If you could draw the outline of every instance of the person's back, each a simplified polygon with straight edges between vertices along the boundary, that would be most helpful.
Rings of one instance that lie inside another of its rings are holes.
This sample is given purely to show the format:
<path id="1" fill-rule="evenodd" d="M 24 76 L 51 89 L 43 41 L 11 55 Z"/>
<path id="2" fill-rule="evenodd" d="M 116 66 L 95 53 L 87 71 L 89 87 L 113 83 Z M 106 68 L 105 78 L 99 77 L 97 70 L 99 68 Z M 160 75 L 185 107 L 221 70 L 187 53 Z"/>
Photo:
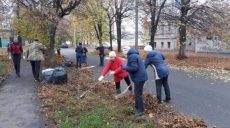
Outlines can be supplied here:
<path id="1" fill-rule="evenodd" d="M 77 46 L 75 50 L 76 54 L 76 68 L 81 68 L 82 61 L 82 57 L 83 53 L 82 43 L 78 43 L 80 44 Z"/>
<path id="2" fill-rule="evenodd" d="M 148 53 L 145 61 L 145 65 L 147 66 L 151 64 L 153 64 L 156 68 L 158 75 L 161 78 L 167 76 L 169 74 L 169 70 L 167 66 L 164 61 L 165 59 L 164 55 L 159 51 L 155 50 L 152 51 Z"/>
<path id="3" fill-rule="evenodd" d="M 132 67 L 132 68 L 129 72 L 130 76 L 132 80 L 132 81 L 136 82 L 145 81 L 148 79 L 146 69 L 145 71 L 145 66 L 139 55 L 139 53 L 136 49 L 132 48 L 131 48 L 127 54 L 128 56 L 128 61 L 127 66 Z M 134 62 L 137 64 L 132 63 Z"/>
<path id="4" fill-rule="evenodd" d="M 98 50 L 99 50 L 100 63 L 99 66 L 103 66 L 104 64 L 104 58 L 105 54 L 104 51 L 104 47 L 105 46 L 101 45 L 95 49 Z"/>
<path id="5" fill-rule="evenodd" d="M 82 55 L 83 54 L 83 50 L 82 45 L 78 45 L 75 50 L 76 54 L 78 55 Z"/>
<path id="6" fill-rule="evenodd" d="M 102 46 L 100 46 L 96 49 L 99 50 L 99 55 L 103 55 L 104 57 L 104 46 L 100 45 Z"/>
<path id="7" fill-rule="evenodd" d="M 34 61 L 40 60 L 44 60 L 44 58 L 43 53 L 46 49 L 47 48 L 38 41 L 33 41 L 30 45 L 29 43 L 28 49 L 26 55 L 27 60 Z"/>

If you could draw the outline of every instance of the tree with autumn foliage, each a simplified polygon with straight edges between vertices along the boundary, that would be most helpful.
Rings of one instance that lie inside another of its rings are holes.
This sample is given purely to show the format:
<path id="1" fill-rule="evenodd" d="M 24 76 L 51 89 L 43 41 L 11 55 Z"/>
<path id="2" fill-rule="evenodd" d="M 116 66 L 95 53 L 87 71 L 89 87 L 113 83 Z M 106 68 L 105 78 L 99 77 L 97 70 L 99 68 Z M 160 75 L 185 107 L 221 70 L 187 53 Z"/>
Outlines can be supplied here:
<path id="1" fill-rule="evenodd" d="M 53 60 L 54 53 L 55 39 L 56 31 L 58 26 L 60 22 L 64 17 L 65 16 L 70 14 L 72 10 L 80 4 L 81 0 L 67 0 L 63 1 L 61 0 L 49 1 L 45 1 L 23 0 L 17 0 L 16 2 L 20 7 L 25 9 L 32 14 L 31 17 L 32 18 L 36 19 L 37 18 L 42 18 L 44 19 L 42 22 L 46 23 L 46 27 L 45 30 L 47 30 L 49 38 L 49 59 L 51 63 Z"/>

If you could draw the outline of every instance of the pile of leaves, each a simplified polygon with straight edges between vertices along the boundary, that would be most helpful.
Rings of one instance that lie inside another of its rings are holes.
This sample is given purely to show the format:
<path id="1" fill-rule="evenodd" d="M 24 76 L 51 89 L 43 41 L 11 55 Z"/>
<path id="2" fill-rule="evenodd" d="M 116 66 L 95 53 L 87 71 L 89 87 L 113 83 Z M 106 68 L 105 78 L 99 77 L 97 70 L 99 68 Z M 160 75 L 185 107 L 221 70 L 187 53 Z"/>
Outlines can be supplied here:
<path id="1" fill-rule="evenodd" d="M 86 69 L 78 70 L 73 67 L 66 68 L 68 75 L 68 83 L 63 85 L 58 85 L 50 84 L 42 86 L 38 86 L 38 95 L 42 102 L 42 106 L 45 113 L 46 125 L 47 128 L 62 127 L 74 127 L 78 126 L 87 128 L 88 127 L 100 127 L 104 128 L 109 127 L 152 127 L 167 128 L 169 127 L 182 128 L 186 127 L 191 128 L 204 128 L 208 126 L 202 120 L 194 119 L 193 118 L 184 116 L 173 110 L 169 104 L 157 104 L 156 98 L 151 95 L 147 94 L 144 95 L 145 111 L 146 112 L 145 116 L 139 117 L 134 116 L 135 112 L 133 108 L 134 102 L 134 96 L 130 95 L 121 98 L 117 100 L 114 98 L 115 90 L 114 83 L 110 81 L 99 82 L 93 79 L 93 75 L 94 71 L 91 69 Z M 90 88 L 92 89 L 82 99 L 78 99 L 78 97 Z"/>

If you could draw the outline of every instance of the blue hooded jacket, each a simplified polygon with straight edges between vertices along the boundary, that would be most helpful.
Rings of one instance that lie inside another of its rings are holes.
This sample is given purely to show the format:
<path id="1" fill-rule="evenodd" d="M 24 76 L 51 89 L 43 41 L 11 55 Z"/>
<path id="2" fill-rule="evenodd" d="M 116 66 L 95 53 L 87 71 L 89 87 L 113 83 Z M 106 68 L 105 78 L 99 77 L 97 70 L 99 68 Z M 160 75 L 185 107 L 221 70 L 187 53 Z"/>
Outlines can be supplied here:
<path id="1" fill-rule="evenodd" d="M 83 50 L 82 45 L 78 45 L 75 50 L 76 54 L 76 56 L 82 56 L 83 52 Z"/>
<path id="2" fill-rule="evenodd" d="M 128 57 L 127 66 L 122 66 L 122 69 L 128 71 L 131 78 L 134 83 L 138 82 L 142 82 L 148 80 L 148 78 L 144 63 L 143 62 L 141 59 L 137 50 L 133 48 L 132 48 L 128 51 L 127 55 Z"/>
<path id="3" fill-rule="evenodd" d="M 145 61 L 145 65 L 146 69 L 149 65 L 153 64 L 151 65 L 154 65 L 157 71 L 157 73 L 160 79 L 161 78 L 162 78 L 169 75 L 169 70 L 164 61 L 165 59 L 164 55 L 159 51 L 155 50 L 152 51 L 147 54 L 147 56 Z"/>

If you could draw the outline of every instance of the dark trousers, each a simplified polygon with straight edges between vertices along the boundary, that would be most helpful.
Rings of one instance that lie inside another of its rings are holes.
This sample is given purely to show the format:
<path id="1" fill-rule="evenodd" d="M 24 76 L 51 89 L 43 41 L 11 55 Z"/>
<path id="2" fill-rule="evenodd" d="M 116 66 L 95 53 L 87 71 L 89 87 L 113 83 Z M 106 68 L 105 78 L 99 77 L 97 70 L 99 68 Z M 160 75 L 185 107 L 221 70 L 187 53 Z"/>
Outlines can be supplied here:
<path id="1" fill-rule="evenodd" d="M 20 74 L 20 64 L 21 58 L 21 54 L 13 54 L 12 57 L 14 65 L 15 70 L 17 75 L 19 76 Z"/>
<path id="2" fill-rule="evenodd" d="M 79 68 L 77 67 L 81 68 L 82 59 L 82 55 L 77 55 L 76 58 L 76 67 Z"/>
<path id="3" fill-rule="evenodd" d="M 99 55 L 100 57 L 100 66 L 104 66 L 104 55 Z"/>
<path id="4" fill-rule="evenodd" d="M 30 61 L 32 68 L 32 72 L 35 80 L 39 80 L 39 79 L 40 65 L 41 61 Z"/>
<path id="5" fill-rule="evenodd" d="M 87 55 L 85 54 L 82 55 L 81 64 L 87 64 Z"/>
<path id="6" fill-rule="evenodd" d="M 171 99 L 170 95 L 170 91 L 168 83 L 168 76 L 167 76 L 165 77 L 164 77 L 155 81 L 156 85 L 156 89 L 157 97 L 158 101 L 161 101 L 161 94 L 162 84 L 165 92 L 166 99 L 164 100 L 170 100 Z"/>
<path id="7" fill-rule="evenodd" d="M 143 88 L 145 81 L 140 82 L 134 83 L 135 89 L 134 87 L 135 99 L 135 107 L 137 111 L 138 112 L 144 112 L 144 107 L 142 95 L 143 95 Z"/>
<path id="8" fill-rule="evenodd" d="M 128 76 L 124 78 L 125 82 L 126 82 L 127 86 L 130 86 L 129 90 L 132 90 L 130 78 L 129 80 L 129 76 Z M 116 88 L 117 90 L 120 89 L 120 80 L 119 82 L 115 82 Z"/>

